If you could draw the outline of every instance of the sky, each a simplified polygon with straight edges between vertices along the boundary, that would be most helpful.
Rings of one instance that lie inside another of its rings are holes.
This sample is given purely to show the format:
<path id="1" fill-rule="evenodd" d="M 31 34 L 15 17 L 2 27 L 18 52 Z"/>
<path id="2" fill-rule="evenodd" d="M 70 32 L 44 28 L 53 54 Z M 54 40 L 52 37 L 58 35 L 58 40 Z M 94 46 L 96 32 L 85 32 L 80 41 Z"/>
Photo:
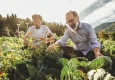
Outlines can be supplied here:
<path id="1" fill-rule="evenodd" d="M 8 13 L 10 16 L 12 13 L 17 15 L 18 18 L 26 19 L 27 17 L 31 19 L 31 16 L 34 14 L 40 14 L 43 18 L 44 21 L 51 22 L 55 22 L 65 24 L 66 20 L 65 19 L 65 15 L 68 11 L 73 10 L 77 12 L 80 18 L 81 23 L 82 22 L 85 22 L 90 24 L 94 27 L 102 23 L 108 22 L 115 21 L 115 0 L 0 0 L 0 15 L 1 13 L 2 17 L 6 17 Z"/>

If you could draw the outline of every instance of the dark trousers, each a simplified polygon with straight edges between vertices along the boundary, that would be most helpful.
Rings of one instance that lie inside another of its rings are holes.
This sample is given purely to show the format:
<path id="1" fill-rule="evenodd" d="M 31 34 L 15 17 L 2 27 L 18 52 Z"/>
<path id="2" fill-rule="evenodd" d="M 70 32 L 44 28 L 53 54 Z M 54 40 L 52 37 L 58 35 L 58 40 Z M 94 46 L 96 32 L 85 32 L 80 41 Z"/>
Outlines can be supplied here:
<path id="1" fill-rule="evenodd" d="M 93 61 L 91 60 L 95 59 L 95 55 L 93 51 L 90 51 L 85 55 L 80 51 L 75 50 L 76 57 L 85 57 L 86 58 L 90 61 Z"/>
<path id="2" fill-rule="evenodd" d="M 91 60 L 95 59 L 95 55 L 93 51 L 89 51 L 85 56 L 81 51 L 74 50 L 73 47 L 68 46 L 64 46 L 66 47 L 63 47 L 64 52 L 63 55 L 64 58 L 71 59 L 71 54 L 73 54 L 77 57 L 84 57 L 88 59 L 89 61 L 93 61 Z"/>

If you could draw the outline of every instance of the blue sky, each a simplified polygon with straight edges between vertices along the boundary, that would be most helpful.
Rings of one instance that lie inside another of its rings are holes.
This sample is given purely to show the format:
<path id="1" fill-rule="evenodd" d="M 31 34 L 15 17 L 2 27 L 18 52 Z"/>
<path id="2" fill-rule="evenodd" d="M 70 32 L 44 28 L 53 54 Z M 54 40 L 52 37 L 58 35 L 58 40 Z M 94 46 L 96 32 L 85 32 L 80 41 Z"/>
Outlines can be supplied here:
<path id="1" fill-rule="evenodd" d="M 115 19 L 115 0 L 0 0 L 0 14 L 4 17 L 6 17 L 8 13 L 10 16 L 13 12 L 13 14 L 17 14 L 17 17 L 25 19 L 28 17 L 31 19 L 31 16 L 34 14 L 38 14 L 42 15 L 44 20 L 48 22 L 59 22 L 57 23 L 62 22 L 60 23 L 65 24 L 66 20 L 65 22 L 65 15 L 69 10 L 73 10 L 77 11 L 80 17 L 80 21 L 82 22 L 86 22 L 91 24 L 94 27 L 100 24 L 105 22 L 114 21 Z"/>

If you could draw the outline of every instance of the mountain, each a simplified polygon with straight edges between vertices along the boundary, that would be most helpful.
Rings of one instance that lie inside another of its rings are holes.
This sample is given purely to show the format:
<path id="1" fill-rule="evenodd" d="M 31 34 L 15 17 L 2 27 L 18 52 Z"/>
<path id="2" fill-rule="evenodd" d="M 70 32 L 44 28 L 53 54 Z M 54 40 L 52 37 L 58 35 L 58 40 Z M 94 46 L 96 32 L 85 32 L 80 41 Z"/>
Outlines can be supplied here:
<path id="1" fill-rule="evenodd" d="M 100 25 L 95 27 L 94 30 L 97 34 L 100 30 L 105 30 L 107 32 L 112 32 L 110 31 L 115 32 L 115 21 L 113 22 L 109 22 L 100 24 Z"/>
<path id="2" fill-rule="evenodd" d="M 109 32 L 113 31 L 111 32 L 115 32 L 115 23 L 114 21 L 111 25 L 105 28 L 105 31 Z"/>

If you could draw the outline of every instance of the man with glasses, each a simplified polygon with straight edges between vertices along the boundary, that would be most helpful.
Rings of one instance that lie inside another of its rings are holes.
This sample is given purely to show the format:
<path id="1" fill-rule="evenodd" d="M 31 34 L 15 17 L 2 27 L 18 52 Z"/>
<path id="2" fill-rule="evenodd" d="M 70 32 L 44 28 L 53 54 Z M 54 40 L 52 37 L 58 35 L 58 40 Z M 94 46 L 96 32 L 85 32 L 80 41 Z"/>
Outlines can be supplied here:
<path id="1" fill-rule="evenodd" d="M 71 39 L 74 44 L 74 51 L 72 52 L 71 50 L 71 53 L 73 53 L 76 55 L 76 57 L 84 57 L 88 59 L 89 60 L 93 60 L 93 59 L 98 57 L 103 55 L 100 52 L 101 47 L 100 43 L 99 43 L 96 35 L 91 25 L 87 23 L 83 23 L 79 21 L 79 17 L 77 13 L 78 12 L 73 11 L 69 11 L 65 16 L 67 22 L 65 23 L 68 25 L 67 29 L 64 34 L 62 38 L 52 45 L 47 48 L 48 52 L 49 51 L 55 50 L 55 47 L 65 47 L 66 45 L 66 41 L 67 43 L 68 39 Z M 68 58 L 72 58 L 68 55 L 70 54 L 66 53 L 64 54 L 69 56 Z M 68 50 L 67 48 L 66 50 Z"/>

